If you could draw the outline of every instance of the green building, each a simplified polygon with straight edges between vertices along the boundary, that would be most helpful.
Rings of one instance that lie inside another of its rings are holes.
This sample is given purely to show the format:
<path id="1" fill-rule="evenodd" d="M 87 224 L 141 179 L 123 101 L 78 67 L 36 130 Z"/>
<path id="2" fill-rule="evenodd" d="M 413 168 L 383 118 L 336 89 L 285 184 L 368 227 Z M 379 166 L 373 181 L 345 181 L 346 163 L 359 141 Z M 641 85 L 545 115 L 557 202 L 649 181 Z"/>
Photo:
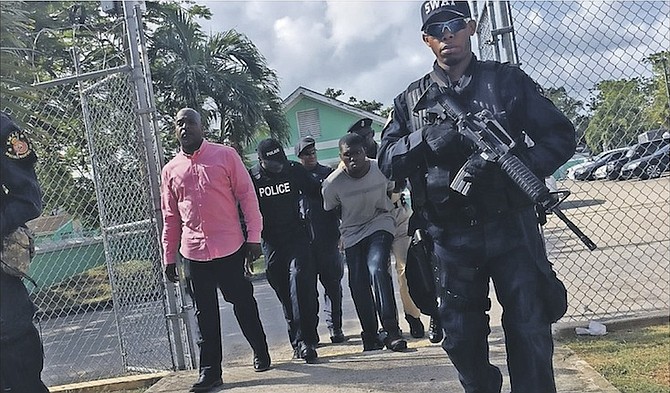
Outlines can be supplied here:
<path id="1" fill-rule="evenodd" d="M 338 141 L 353 123 L 364 118 L 369 118 L 373 120 L 372 127 L 375 132 L 375 138 L 378 142 L 386 119 L 375 114 L 360 109 L 335 99 L 326 96 L 303 87 L 299 87 L 283 101 L 283 110 L 291 131 L 290 145 L 285 147 L 285 153 L 290 160 L 299 161 L 294 152 L 294 147 L 300 138 L 310 135 L 315 139 L 319 162 L 325 165 L 331 165 L 339 161 L 338 154 Z M 255 152 L 246 155 L 249 162 L 257 162 L 257 157 Z"/>

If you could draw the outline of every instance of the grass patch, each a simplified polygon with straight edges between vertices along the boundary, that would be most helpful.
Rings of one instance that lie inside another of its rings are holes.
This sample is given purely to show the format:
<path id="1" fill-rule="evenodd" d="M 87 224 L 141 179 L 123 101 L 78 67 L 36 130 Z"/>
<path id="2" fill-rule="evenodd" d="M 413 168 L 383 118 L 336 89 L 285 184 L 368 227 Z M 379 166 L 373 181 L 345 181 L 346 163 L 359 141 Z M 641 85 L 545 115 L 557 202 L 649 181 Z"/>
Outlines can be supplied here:
<path id="1" fill-rule="evenodd" d="M 670 393 L 670 325 L 659 325 L 650 327 L 609 332 L 606 336 L 579 336 L 560 340 L 560 342 L 571 349 L 623 393 Z"/>

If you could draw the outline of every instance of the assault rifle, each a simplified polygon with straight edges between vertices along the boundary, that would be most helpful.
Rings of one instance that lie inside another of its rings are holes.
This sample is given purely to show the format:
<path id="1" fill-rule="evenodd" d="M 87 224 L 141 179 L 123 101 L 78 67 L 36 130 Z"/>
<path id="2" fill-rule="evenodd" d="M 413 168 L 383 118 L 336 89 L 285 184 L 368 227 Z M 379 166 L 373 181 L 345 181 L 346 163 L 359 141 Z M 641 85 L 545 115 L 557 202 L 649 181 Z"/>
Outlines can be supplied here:
<path id="1" fill-rule="evenodd" d="M 568 219 L 558 206 L 566 199 L 570 192 L 566 190 L 551 192 L 546 186 L 519 158 L 509 151 L 515 147 L 516 143 L 502 126 L 487 109 L 474 114 L 464 111 L 448 93 L 443 93 L 441 89 L 437 83 L 432 83 L 418 101 L 413 111 L 425 109 L 431 114 L 435 115 L 438 121 L 445 121 L 450 119 L 456 123 L 458 132 L 474 143 L 477 147 L 477 154 L 486 161 L 497 164 L 518 187 L 535 203 L 539 205 L 547 212 L 553 213 L 567 225 L 592 252 L 597 246 L 573 223 Z M 467 172 L 467 165 L 464 165 L 455 176 L 450 186 L 453 190 L 467 196 L 471 187 L 472 175 Z"/>

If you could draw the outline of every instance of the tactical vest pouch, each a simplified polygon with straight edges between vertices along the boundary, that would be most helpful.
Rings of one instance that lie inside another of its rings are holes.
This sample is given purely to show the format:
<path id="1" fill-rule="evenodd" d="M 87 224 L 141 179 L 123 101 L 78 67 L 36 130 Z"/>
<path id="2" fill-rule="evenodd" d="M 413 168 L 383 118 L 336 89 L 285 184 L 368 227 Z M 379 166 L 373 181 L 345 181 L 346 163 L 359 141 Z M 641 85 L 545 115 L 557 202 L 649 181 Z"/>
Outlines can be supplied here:
<path id="1" fill-rule="evenodd" d="M 28 272 L 31 260 L 35 253 L 34 238 L 33 232 L 29 229 L 25 227 L 19 227 L 18 229 L 3 239 L 3 246 L 1 254 L 2 266 L 2 270 L 7 274 L 18 277 L 26 277 Z"/>
<path id="2" fill-rule="evenodd" d="M 557 322 L 560 318 L 564 316 L 567 310 L 568 305 L 567 300 L 567 289 L 563 283 L 552 270 L 549 276 L 543 275 L 545 278 L 545 283 L 541 287 L 541 295 L 545 305 L 546 315 L 550 322 L 553 323 Z"/>

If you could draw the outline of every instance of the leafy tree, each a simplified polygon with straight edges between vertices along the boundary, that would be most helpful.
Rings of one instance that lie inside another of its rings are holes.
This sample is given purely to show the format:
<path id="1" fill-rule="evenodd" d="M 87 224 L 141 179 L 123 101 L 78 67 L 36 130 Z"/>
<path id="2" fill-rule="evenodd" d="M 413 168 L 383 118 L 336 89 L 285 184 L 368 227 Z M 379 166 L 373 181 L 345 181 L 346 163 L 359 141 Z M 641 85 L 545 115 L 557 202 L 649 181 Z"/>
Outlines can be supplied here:
<path id="1" fill-rule="evenodd" d="M 25 11 L 21 9 L 22 2 L 0 2 L 0 68 L 1 72 L 0 83 L 0 109 L 10 112 L 16 117 L 25 117 L 30 113 L 24 106 L 18 105 L 17 100 L 33 98 L 27 88 L 30 83 L 29 77 L 25 71 L 28 67 L 25 58 L 29 55 L 29 50 L 21 38 L 27 36 L 32 22 Z"/>
<path id="2" fill-rule="evenodd" d="M 645 61 L 651 64 L 654 75 L 654 79 L 651 83 L 650 90 L 650 94 L 652 97 L 652 104 L 646 108 L 647 116 L 652 122 L 663 128 L 670 129 L 670 73 L 670 51 L 658 52 L 647 57 Z"/>
<path id="3" fill-rule="evenodd" d="M 336 99 L 341 96 L 345 94 L 344 93 L 341 89 L 335 90 L 332 88 L 327 88 L 324 94 L 326 96 L 330 98 Z"/>
<path id="4" fill-rule="evenodd" d="M 268 67 L 264 58 L 252 42 L 244 35 L 234 30 L 230 30 L 207 37 L 195 19 L 196 16 L 207 17 L 206 9 L 202 7 L 184 9 L 175 4 L 150 2 L 147 6 L 159 26 L 150 36 L 149 54 L 152 59 L 152 75 L 154 79 L 157 102 L 166 119 L 166 130 L 171 129 L 171 117 L 178 109 L 189 106 L 203 113 L 203 122 L 206 127 L 217 121 L 218 133 L 210 136 L 215 140 L 230 144 L 241 150 L 256 139 L 259 132 L 264 130 L 281 141 L 286 141 L 290 138 L 288 125 L 284 118 L 276 73 Z"/>
<path id="5" fill-rule="evenodd" d="M 596 84 L 595 89 L 598 93 L 589 105 L 593 111 L 593 115 L 585 132 L 585 138 L 590 149 L 595 153 L 611 148 L 626 146 L 634 142 L 639 134 L 654 127 L 653 121 L 646 114 L 645 108 L 650 104 L 650 99 L 646 91 L 647 83 L 638 77 L 633 79 L 609 80 L 602 81 Z"/>
<path id="6" fill-rule="evenodd" d="M 347 103 L 352 106 L 362 110 L 370 112 L 381 116 L 386 117 L 392 108 L 388 107 L 383 109 L 383 104 L 375 100 L 372 101 L 362 100 L 359 101 L 356 97 L 350 96 Z M 345 93 L 340 89 L 336 90 L 332 88 L 327 88 L 324 95 L 330 98 L 337 99 Z"/>
<path id="7" fill-rule="evenodd" d="M 545 89 L 545 94 L 557 107 L 572 122 L 576 129 L 576 137 L 578 144 L 585 144 L 584 134 L 589 122 L 589 118 L 581 113 L 584 108 L 584 103 L 571 97 L 564 87 L 555 88 L 552 87 Z"/>

